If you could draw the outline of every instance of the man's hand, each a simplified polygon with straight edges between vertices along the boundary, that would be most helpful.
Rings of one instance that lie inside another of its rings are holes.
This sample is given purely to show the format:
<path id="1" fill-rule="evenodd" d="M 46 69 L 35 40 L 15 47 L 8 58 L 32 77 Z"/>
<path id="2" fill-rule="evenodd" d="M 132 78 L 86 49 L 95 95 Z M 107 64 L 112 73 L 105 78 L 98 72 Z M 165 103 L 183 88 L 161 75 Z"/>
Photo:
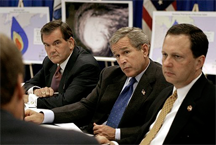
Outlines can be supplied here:
<path id="1" fill-rule="evenodd" d="M 43 113 L 39 113 L 29 109 L 28 108 L 25 112 L 25 116 L 24 120 L 26 121 L 33 122 L 37 124 L 41 124 L 43 122 L 44 118 L 44 114 Z"/>
<path id="2" fill-rule="evenodd" d="M 95 137 L 100 144 L 106 144 L 115 145 L 105 137 L 103 136 L 98 135 L 96 136 Z"/>
<path id="3" fill-rule="evenodd" d="M 24 99 L 24 103 L 27 103 L 28 102 L 28 98 L 29 96 L 28 95 L 24 95 L 23 98 Z"/>
<path id="4" fill-rule="evenodd" d="M 40 97 L 48 97 L 53 96 L 54 92 L 54 90 L 50 87 L 44 87 L 46 88 L 35 89 L 33 93 L 37 96 Z"/>
<path id="5" fill-rule="evenodd" d="M 93 129 L 94 135 L 98 135 L 103 136 L 110 140 L 115 140 L 115 129 L 106 125 L 97 125 L 96 123 L 92 124 L 94 125 Z"/>

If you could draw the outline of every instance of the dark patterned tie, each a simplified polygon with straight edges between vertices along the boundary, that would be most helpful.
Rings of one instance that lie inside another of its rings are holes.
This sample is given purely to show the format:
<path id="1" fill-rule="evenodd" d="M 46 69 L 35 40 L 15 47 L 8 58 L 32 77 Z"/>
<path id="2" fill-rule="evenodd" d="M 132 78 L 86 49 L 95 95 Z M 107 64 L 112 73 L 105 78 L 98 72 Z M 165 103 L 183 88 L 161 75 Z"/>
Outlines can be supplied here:
<path id="1" fill-rule="evenodd" d="M 51 88 L 55 91 L 53 92 L 58 92 L 59 82 L 60 84 L 61 76 L 62 76 L 60 70 L 62 69 L 60 68 L 62 67 L 58 66 L 54 75 L 53 76 L 51 84 Z"/>
<path id="2" fill-rule="evenodd" d="M 158 117 L 154 125 L 147 135 L 145 137 L 140 144 L 141 145 L 149 145 L 154 138 L 157 133 L 161 127 L 167 114 L 170 112 L 176 99 L 177 99 L 177 90 L 175 90 L 173 94 L 167 99 Z"/>
<path id="3" fill-rule="evenodd" d="M 121 119 L 126 108 L 129 100 L 132 94 L 133 90 L 133 85 L 136 81 L 136 79 L 135 78 L 131 78 L 130 83 L 126 86 L 117 99 L 112 109 L 107 121 L 107 125 L 113 127 L 113 128 L 117 128 Z"/>

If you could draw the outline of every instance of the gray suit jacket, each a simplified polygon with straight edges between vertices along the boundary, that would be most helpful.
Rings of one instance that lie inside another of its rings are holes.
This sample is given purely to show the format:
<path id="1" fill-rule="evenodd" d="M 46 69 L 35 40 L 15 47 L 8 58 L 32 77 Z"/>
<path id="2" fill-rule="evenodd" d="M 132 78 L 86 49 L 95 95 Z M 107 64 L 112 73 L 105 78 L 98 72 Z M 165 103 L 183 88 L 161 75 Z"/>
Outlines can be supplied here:
<path id="1" fill-rule="evenodd" d="M 44 108 L 49 109 L 62 106 L 76 102 L 81 100 L 81 98 L 86 97 L 92 90 L 96 85 L 99 77 L 100 72 L 100 68 L 97 61 L 96 61 L 92 55 L 85 50 L 80 47 L 75 47 L 71 56 L 68 61 L 61 79 L 58 90 L 59 94 L 54 96 L 55 97 L 46 97 L 38 98 L 37 101 L 37 108 Z M 50 87 L 53 75 L 56 71 L 57 65 L 52 63 L 48 57 L 46 57 L 43 62 L 43 66 L 41 70 L 31 79 L 24 84 L 24 87 L 26 91 L 30 88 L 34 86 L 45 87 Z"/>
<path id="2" fill-rule="evenodd" d="M 103 70 L 100 76 L 100 79 L 96 87 L 87 97 L 76 103 L 53 109 L 55 115 L 54 122 L 73 122 L 79 126 L 88 125 L 84 130 L 88 132 L 88 133 L 92 133 L 93 123 L 102 124 L 107 120 L 111 110 L 120 93 L 125 82 L 127 77 L 125 75 L 121 70 L 119 66 L 112 66 Z M 148 111 L 149 107 L 158 94 L 166 87 L 171 84 L 166 82 L 162 74 L 161 65 L 155 62 L 151 61 L 149 66 L 141 78 L 127 107 L 119 124 L 118 128 L 121 128 L 121 138 L 127 137 L 136 132 L 142 125 L 144 123 L 145 117 Z M 141 93 L 145 89 L 145 94 Z"/>
<path id="3" fill-rule="evenodd" d="M 1 145 L 5 144 L 14 144 L 19 145 L 23 144 L 34 145 L 38 144 L 45 145 L 62 145 L 62 144 L 66 145 L 66 144 L 70 145 L 75 144 L 73 145 L 82 144 L 94 144 L 94 145 L 98 144 L 94 137 L 90 137 L 80 132 L 72 131 L 74 130 L 69 130 L 53 129 L 47 128 L 31 123 L 16 119 L 8 112 L 4 110 L 0 111 L 1 118 L 0 131 L 1 129 L 0 139 L 0 143 Z"/>

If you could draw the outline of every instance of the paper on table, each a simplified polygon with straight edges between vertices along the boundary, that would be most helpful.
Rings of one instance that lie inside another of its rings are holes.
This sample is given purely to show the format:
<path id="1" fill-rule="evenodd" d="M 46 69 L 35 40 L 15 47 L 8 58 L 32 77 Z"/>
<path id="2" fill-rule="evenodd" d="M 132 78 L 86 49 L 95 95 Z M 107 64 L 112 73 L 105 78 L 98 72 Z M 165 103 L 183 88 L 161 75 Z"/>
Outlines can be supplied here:
<path id="1" fill-rule="evenodd" d="M 58 126 L 63 129 L 71 129 L 82 132 L 79 127 L 78 127 L 73 123 L 58 123 L 60 124 L 56 124 L 54 125 Z"/>
<path id="2" fill-rule="evenodd" d="M 81 132 L 83 132 L 73 123 L 60 123 L 58 124 L 51 125 L 49 124 L 41 124 L 41 126 L 48 127 L 49 128 L 62 129 L 71 130 L 75 130 Z"/>

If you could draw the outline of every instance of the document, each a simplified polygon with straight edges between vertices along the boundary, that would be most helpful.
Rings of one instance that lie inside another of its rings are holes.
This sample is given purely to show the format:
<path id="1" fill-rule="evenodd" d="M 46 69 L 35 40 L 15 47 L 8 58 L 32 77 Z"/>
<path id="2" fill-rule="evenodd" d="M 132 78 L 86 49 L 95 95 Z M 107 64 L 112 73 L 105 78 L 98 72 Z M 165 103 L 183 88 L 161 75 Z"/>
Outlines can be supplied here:
<path id="1" fill-rule="evenodd" d="M 77 131 L 82 132 L 79 128 L 80 127 L 78 127 L 73 123 L 60 123 L 56 124 L 41 124 L 41 126 L 50 128 L 59 129 L 73 130 Z"/>

